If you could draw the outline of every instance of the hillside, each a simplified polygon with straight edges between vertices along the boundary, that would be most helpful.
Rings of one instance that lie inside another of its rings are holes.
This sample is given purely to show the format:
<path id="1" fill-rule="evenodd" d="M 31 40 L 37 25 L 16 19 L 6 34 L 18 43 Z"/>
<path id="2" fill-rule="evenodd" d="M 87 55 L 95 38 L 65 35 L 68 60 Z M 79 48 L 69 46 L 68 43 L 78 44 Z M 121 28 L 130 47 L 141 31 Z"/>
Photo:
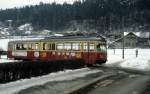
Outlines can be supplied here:
<path id="1" fill-rule="evenodd" d="M 26 23 L 30 23 L 34 26 L 34 30 L 45 29 L 56 31 L 70 30 L 72 31 L 81 30 L 79 31 L 88 30 L 95 30 L 104 33 L 112 31 L 119 31 L 120 28 L 126 28 L 129 30 L 134 31 L 138 30 L 145 31 L 149 31 L 150 23 L 150 16 L 149 18 L 150 12 L 150 0 L 81 0 L 83 1 L 78 1 L 73 3 L 72 5 L 70 4 L 64 3 L 63 5 L 54 3 L 50 4 L 48 4 L 40 3 L 40 5 L 32 6 L 28 6 L 21 8 L 17 8 L 2 10 L 0 10 L 0 21 L 8 25 L 7 19 L 8 20 L 12 20 L 12 24 L 14 29 L 15 29 L 19 26 Z"/>

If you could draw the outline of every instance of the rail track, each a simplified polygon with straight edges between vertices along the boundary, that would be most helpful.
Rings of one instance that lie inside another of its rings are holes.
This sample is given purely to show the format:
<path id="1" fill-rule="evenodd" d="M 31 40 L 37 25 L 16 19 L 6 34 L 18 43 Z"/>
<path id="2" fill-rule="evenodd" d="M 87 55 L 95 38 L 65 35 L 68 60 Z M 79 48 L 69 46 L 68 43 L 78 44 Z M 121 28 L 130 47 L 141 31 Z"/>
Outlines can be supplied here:
<path id="1" fill-rule="evenodd" d="M 58 61 L 51 61 L 47 62 L 33 61 L 26 61 L 5 63 L 0 63 L 0 83 L 4 83 L 17 80 L 25 78 L 35 77 L 36 76 L 45 75 L 49 73 L 58 71 L 66 69 L 75 69 L 83 67 L 84 65 L 83 61 L 79 60 L 63 60 L 65 61 L 60 60 Z"/>

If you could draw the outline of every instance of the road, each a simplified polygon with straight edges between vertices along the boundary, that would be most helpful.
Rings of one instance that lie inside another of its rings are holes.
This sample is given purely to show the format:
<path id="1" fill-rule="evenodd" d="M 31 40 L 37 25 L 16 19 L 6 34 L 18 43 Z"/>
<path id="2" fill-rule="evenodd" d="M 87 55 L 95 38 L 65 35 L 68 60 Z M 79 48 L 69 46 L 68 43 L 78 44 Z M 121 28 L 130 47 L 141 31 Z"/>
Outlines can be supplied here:
<path id="1" fill-rule="evenodd" d="M 99 82 L 95 85 L 94 85 L 92 90 L 89 91 L 85 94 L 143 94 L 142 91 L 143 93 L 145 89 L 148 84 L 147 83 L 150 79 L 150 77 L 148 76 L 139 75 L 135 75 L 131 74 L 133 75 L 129 75 L 126 77 L 120 77 L 122 78 L 116 77 L 114 80 L 113 78 L 104 80 L 104 81 Z"/>
<path id="2" fill-rule="evenodd" d="M 95 68 L 88 70 L 89 72 L 94 70 L 98 72 L 94 72 L 85 76 L 77 77 L 76 79 L 68 80 L 67 79 L 70 75 L 73 79 L 77 73 L 71 74 L 65 76 L 66 80 L 48 82 L 44 84 L 31 87 L 20 91 L 20 92 L 14 94 L 143 94 L 143 92 L 148 91 L 150 90 L 148 88 L 147 90 L 148 82 L 150 82 L 150 76 L 146 75 L 139 74 L 130 72 L 122 71 L 124 70 L 102 67 L 98 68 Z M 100 79 L 98 80 L 94 80 L 98 78 Z M 95 84 L 91 84 L 91 82 L 93 83 Z M 146 93 L 144 94 L 148 94 L 150 93 Z"/>

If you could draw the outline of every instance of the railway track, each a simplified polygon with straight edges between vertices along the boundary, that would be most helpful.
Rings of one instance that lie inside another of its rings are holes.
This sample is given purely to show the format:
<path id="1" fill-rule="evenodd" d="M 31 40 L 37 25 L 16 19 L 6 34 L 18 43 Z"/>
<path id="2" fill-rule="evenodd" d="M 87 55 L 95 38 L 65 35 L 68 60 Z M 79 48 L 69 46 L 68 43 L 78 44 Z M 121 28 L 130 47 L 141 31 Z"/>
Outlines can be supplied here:
<path id="1" fill-rule="evenodd" d="M 38 76 L 45 75 L 52 72 L 60 71 L 66 69 L 75 69 L 83 67 L 84 65 L 83 61 L 77 60 L 70 60 L 64 61 L 66 60 L 62 61 L 60 60 L 58 61 L 43 62 L 35 61 L 28 61 L 16 62 L 0 63 L 0 83 L 4 83 L 17 80 L 25 78 L 28 78 Z"/>

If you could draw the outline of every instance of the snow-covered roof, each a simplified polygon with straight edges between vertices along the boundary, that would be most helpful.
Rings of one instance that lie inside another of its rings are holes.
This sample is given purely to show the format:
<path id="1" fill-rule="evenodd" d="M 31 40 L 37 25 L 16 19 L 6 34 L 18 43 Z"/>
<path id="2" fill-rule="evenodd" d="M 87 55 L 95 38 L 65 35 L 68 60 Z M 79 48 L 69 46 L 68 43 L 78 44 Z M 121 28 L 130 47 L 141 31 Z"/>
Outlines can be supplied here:
<path id="1" fill-rule="evenodd" d="M 132 33 L 139 37 L 140 37 L 140 32 L 124 32 L 124 36 L 125 36 L 130 33 Z"/>

